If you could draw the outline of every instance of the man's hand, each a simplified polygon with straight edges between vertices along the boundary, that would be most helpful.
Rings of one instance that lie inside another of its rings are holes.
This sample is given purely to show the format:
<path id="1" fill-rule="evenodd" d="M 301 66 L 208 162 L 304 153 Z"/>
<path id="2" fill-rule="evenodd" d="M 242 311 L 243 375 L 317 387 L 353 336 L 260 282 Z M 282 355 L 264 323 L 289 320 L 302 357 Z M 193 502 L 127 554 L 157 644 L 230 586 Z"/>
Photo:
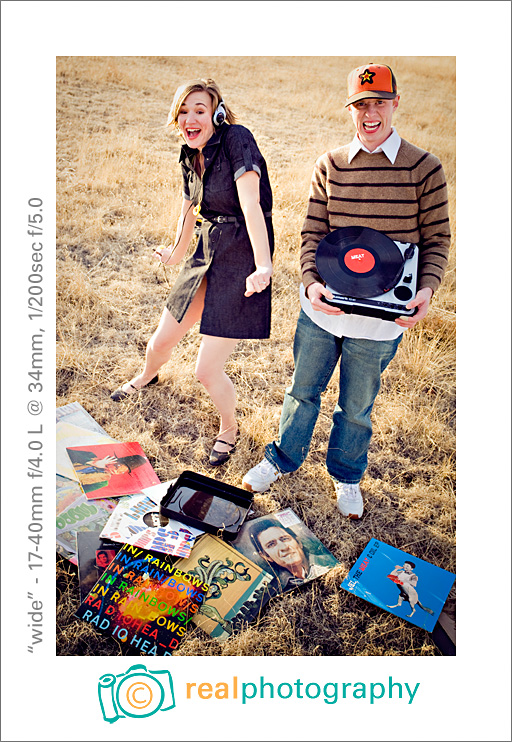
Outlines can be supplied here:
<path id="1" fill-rule="evenodd" d="M 396 324 L 405 328 L 411 328 L 426 316 L 433 292 L 429 286 L 418 291 L 415 298 L 409 302 L 406 306 L 407 309 L 418 307 L 417 313 L 410 317 L 402 316 L 395 320 Z"/>
<path id="2" fill-rule="evenodd" d="M 107 465 L 114 463 L 117 459 L 113 456 L 108 455 L 102 459 L 98 459 L 94 461 L 93 465 L 99 468 L 105 469 Z"/>
<path id="3" fill-rule="evenodd" d="M 321 300 L 324 295 L 327 299 L 332 300 L 333 296 L 329 290 L 320 283 L 314 282 L 307 287 L 306 292 L 306 296 L 310 301 L 313 309 L 317 310 L 329 315 L 339 315 L 344 313 L 340 310 L 342 309 L 330 305 Z"/>

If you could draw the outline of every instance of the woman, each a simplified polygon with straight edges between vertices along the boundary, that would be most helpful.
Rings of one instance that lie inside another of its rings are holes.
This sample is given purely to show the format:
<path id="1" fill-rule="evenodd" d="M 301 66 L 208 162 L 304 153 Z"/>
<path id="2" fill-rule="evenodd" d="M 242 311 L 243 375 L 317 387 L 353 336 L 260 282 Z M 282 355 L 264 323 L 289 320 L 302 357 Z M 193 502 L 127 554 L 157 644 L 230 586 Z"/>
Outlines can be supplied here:
<path id="1" fill-rule="evenodd" d="M 250 131 L 236 123 L 233 111 L 223 102 L 219 87 L 210 79 L 189 82 L 179 87 L 174 97 L 167 123 L 176 127 L 185 141 L 180 156 L 184 185 L 182 206 L 174 246 L 155 249 L 154 256 L 165 265 L 177 264 L 184 256 L 194 232 L 196 217 L 199 211 L 202 219 L 197 246 L 192 256 L 188 258 L 169 296 L 157 329 L 147 346 L 144 370 L 111 395 L 114 401 L 120 401 L 158 380 L 157 372 L 170 358 L 172 350 L 191 327 L 199 320 L 202 337 L 195 372 L 197 377 L 209 393 L 220 415 L 220 429 L 210 455 L 210 465 L 223 464 L 234 449 L 238 428 L 235 414 L 236 396 L 233 384 L 224 371 L 224 365 L 240 339 L 259 339 L 269 337 L 273 239 L 271 214 L 272 196 L 266 164 Z"/>

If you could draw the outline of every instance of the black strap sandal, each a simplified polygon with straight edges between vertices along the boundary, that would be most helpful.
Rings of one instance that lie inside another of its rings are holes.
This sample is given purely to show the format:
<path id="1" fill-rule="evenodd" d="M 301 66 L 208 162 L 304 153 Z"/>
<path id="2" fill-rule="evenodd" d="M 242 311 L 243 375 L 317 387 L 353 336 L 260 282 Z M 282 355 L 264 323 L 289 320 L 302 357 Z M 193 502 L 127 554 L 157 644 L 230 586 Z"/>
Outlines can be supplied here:
<path id="1" fill-rule="evenodd" d="M 110 396 L 113 401 L 118 402 L 131 397 L 135 395 L 135 393 L 144 390 L 145 388 L 158 382 L 158 375 L 157 375 L 152 379 L 145 385 L 143 387 L 137 388 L 130 384 L 128 385 L 135 391 L 131 392 L 127 392 L 123 390 L 122 386 L 115 390 Z"/>
<path id="2" fill-rule="evenodd" d="M 215 439 L 214 445 L 218 442 L 230 447 L 228 451 L 218 451 L 213 447 L 210 454 L 209 463 L 212 466 L 217 466 L 225 463 L 236 448 L 236 442 L 231 443 L 224 441 L 220 439 Z"/>

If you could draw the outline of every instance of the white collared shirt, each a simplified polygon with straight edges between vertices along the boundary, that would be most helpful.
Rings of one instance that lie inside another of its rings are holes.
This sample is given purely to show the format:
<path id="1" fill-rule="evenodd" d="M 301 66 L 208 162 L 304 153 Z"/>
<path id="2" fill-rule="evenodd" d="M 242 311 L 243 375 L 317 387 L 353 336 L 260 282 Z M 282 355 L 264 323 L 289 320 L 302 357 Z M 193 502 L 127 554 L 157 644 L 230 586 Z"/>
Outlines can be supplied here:
<path id="1" fill-rule="evenodd" d="M 302 309 L 311 320 L 320 327 L 338 337 L 362 338 L 376 340 L 389 340 L 398 338 L 405 330 L 394 322 L 355 314 L 328 315 L 320 311 L 314 310 L 305 292 L 302 282 L 300 288 L 300 301 Z M 401 144 L 401 139 L 393 126 L 392 133 L 374 152 L 370 152 L 362 143 L 356 135 L 352 141 L 349 149 L 348 162 L 350 163 L 360 150 L 373 154 L 383 152 L 393 165 L 395 161 Z"/>
<path id="2" fill-rule="evenodd" d="M 350 145 L 348 160 L 349 164 L 360 150 L 362 150 L 370 154 L 376 154 L 380 152 L 383 152 L 393 165 L 395 162 L 401 142 L 401 139 L 393 126 L 392 128 L 392 132 L 389 136 L 377 149 L 372 152 L 365 147 L 356 134 Z"/>

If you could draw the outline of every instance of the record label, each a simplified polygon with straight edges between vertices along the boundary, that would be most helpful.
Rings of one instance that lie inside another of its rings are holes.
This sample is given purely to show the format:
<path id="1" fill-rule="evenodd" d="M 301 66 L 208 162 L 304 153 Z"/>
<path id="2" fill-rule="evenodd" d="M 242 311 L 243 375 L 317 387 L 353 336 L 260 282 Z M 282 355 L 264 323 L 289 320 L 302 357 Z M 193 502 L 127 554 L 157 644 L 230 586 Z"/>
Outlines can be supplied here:
<path id="1" fill-rule="evenodd" d="M 354 248 L 345 253 L 344 261 L 348 269 L 356 273 L 367 273 L 375 267 L 375 259 L 371 252 L 367 250 L 358 248 Z"/>

